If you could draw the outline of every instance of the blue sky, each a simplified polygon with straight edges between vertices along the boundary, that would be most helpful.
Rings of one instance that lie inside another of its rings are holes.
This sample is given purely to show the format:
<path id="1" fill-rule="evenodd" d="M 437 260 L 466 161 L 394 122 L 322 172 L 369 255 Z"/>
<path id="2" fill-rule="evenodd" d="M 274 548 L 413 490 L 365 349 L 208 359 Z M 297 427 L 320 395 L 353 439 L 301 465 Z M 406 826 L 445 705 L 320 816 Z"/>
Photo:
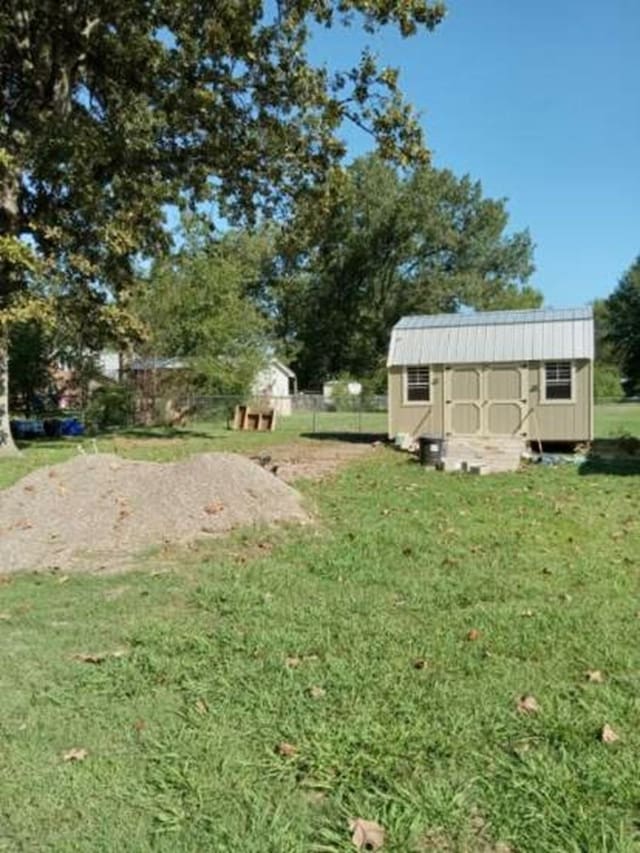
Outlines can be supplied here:
<path id="1" fill-rule="evenodd" d="M 513 230 L 528 227 L 536 244 L 534 282 L 543 292 L 547 306 L 575 306 L 609 294 L 640 251 L 640 0 L 448 0 L 449 15 L 436 32 L 404 40 L 390 32 L 370 38 L 354 30 L 316 33 L 310 53 L 314 60 L 336 67 L 352 63 L 365 43 L 371 44 L 385 64 L 400 67 L 402 90 L 420 113 L 435 165 L 481 180 L 487 196 L 506 198 Z M 358 130 L 345 130 L 351 155 L 369 150 L 371 142 Z"/>

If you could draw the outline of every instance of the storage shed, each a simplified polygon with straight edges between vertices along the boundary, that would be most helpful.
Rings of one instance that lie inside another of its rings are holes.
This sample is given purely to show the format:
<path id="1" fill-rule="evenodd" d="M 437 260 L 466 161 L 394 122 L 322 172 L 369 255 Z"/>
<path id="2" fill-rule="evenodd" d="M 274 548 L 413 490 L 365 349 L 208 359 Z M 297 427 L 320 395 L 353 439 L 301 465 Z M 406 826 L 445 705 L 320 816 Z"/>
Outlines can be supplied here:
<path id="1" fill-rule="evenodd" d="M 594 343 L 592 308 L 501 311 L 403 317 L 392 329 L 388 361 L 389 435 L 476 436 L 486 437 L 519 436 L 527 441 L 578 442 L 590 440 L 593 435 L 593 365 Z"/>

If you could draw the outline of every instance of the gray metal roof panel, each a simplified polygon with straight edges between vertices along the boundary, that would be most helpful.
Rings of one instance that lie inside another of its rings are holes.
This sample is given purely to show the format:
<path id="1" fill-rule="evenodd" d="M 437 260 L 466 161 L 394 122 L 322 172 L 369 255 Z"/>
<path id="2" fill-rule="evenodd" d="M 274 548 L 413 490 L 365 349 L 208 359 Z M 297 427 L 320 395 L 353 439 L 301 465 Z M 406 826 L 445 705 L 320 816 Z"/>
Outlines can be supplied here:
<path id="1" fill-rule="evenodd" d="M 544 308 L 540 309 L 494 311 L 425 315 L 412 315 L 401 318 L 393 328 L 423 328 L 469 326 L 545 322 L 557 322 L 575 320 L 587 320 L 592 318 L 593 314 L 591 306 L 577 308 L 559 309 Z"/>
<path id="2" fill-rule="evenodd" d="M 577 309 L 489 312 L 458 315 L 439 315 L 404 318 L 393 328 L 387 365 L 495 362 L 586 359 L 593 359 L 593 317 L 591 308 Z"/>

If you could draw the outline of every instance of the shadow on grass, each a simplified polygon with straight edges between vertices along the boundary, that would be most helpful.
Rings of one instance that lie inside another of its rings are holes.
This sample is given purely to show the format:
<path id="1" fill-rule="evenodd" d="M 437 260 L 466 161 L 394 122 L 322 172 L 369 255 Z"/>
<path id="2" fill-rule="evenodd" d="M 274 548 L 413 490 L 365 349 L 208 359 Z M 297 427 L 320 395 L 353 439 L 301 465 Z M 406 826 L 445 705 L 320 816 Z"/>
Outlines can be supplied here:
<path id="1" fill-rule="evenodd" d="M 603 474 L 623 476 L 640 475 L 640 457 L 618 456 L 607 456 L 591 455 L 586 460 L 579 468 L 579 475 L 590 475 Z"/>
<path id="2" fill-rule="evenodd" d="M 323 440 L 340 441 L 348 443 L 360 444 L 373 443 L 378 441 L 386 443 L 387 437 L 385 433 L 345 432 L 309 432 L 301 433 L 301 438 L 316 440 Z"/>
<path id="3" fill-rule="evenodd" d="M 118 430 L 117 432 L 107 433 L 101 433 L 97 438 L 144 438 L 155 439 L 160 438 L 164 439 L 185 438 L 214 439 L 213 433 L 194 429 L 186 428 L 161 427 L 157 428 L 133 428 Z M 216 434 L 215 439 L 217 440 L 226 436 Z M 220 426 L 220 432 L 226 431 L 226 427 Z"/>

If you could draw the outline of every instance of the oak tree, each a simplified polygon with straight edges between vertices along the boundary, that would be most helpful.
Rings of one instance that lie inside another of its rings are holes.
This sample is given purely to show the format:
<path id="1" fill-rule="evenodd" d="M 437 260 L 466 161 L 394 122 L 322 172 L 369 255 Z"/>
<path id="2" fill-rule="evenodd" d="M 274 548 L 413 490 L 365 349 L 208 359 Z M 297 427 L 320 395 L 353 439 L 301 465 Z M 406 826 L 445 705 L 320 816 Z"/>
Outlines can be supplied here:
<path id="1" fill-rule="evenodd" d="M 446 12 L 440 0 L 100 0 L 6 0 L 0 6 L 0 305 L 6 330 L 12 294 L 28 288 L 32 276 L 58 276 L 72 299 L 91 288 L 107 306 L 132 284 L 132 261 L 141 255 L 153 256 L 167 246 L 166 204 L 177 203 L 187 206 L 214 199 L 224 215 L 252 219 L 259 212 L 284 213 L 293 199 L 320 187 L 345 152 L 338 132 L 343 121 L 353 121 L 373 134 L 384 154 L 408 161 L 425 157 L 418 123 L 399 93 L 396 70 L 380 67 L 366 50 L 354 68 L 332 69 L 312 65 L 306 51 L 311 26 L 361 26 L 370 31 L 390 24 L 406 36 L 436 27 Z M 6 345 L 0 344 L 0 445 L 9 447 Z"/>

